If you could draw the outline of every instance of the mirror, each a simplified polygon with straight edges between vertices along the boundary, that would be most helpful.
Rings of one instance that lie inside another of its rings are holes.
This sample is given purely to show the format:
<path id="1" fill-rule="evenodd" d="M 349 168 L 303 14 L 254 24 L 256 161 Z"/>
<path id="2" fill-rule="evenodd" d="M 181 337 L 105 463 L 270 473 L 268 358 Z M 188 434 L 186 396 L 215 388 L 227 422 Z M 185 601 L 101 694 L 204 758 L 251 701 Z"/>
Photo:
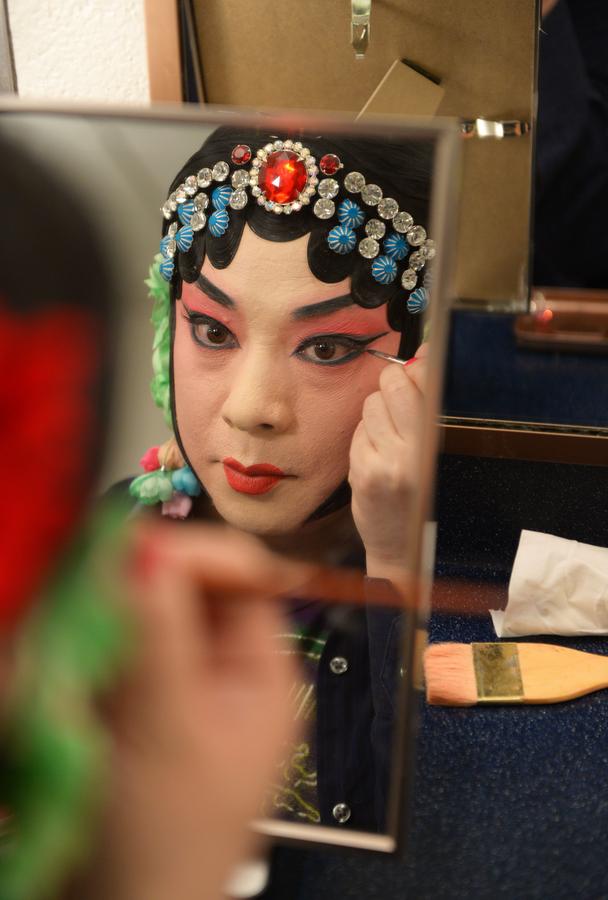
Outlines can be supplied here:
<path id="1" fill-rule="evenodd" d="M 110 247 L 118 285 L 116 400 L 101 490 L 125 479 L 142 505 L 155 498 L 165 515 L 220 520 L 258 537 L 278 552 L 314 563 L 316 575 L 284 598 L 286 626 L 277 649 L 298 657 L 300 675 L 293 687 L 294 714 L 302 726 L 298 742 L 288 747 L 256 829 L 282 839 L 395 851 L 402 831 L 417 704 L 419 654 L 424 641 L 424 609 L 432 551 L 430 512 L 450 283 L 459 140 L 451 124 L 353 124 L 335 117 L 226 114 L 185 110 L 166 118 L 151 112 L 135 116 L 15 110 L 6 105 L 2 120 L 4 134 L 56 167 L 81 191 Z M 389 453 L 400 468 L 407 457 L 407 480 L 394 488 L 366 476 Z M 428 348 L 415 361 L 427 369 L 424 386 L 396 363 L 413 357 L 424 339 Z M 148 447 L 162 445 L 154 465 L 134 482 L 138 460 Z M 154 405 L 149 398 L 152 314 L 154 321 Z M 366 426 L 364 402 L 373 393 L 384 405 L 369 408 Z"/>

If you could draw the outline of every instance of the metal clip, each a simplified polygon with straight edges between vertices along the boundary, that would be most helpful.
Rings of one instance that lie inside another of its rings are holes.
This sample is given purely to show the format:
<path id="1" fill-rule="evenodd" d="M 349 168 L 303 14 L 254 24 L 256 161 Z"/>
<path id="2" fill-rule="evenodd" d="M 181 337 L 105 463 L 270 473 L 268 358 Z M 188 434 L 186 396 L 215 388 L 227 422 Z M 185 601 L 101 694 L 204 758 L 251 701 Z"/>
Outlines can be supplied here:
<path id="1" fill-rule="evenodd" d="M 371 0 L 351 0 L 351 41 L 355 54 L 355 59 L 363 59 L 368 48 L 370 37 Z"/>
<path id="2" fill-rule="evenodd" d="M 460 130 L 463 135 L 468 138 L 472 137 L 501 139 L 506 138 L 521 137 L 530 133 L 531 127 L 529 122 L 516 120 L 493 121 L 482 118 L 475 119 L 463 119 L 460 123 Z"/>

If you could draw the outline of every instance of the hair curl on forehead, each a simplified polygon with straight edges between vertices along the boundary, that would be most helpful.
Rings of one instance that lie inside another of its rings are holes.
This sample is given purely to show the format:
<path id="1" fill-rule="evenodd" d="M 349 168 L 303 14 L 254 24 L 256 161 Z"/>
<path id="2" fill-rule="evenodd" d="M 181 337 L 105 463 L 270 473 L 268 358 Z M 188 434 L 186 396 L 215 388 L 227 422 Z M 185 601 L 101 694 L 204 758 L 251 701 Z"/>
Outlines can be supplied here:
<path id="1" fill-rule="evenodd" d="M 196 281 L 206 256 L 215 268 L 227 268 L 235 257 L 246 224 L 262 239 L 277 242 L 288 242 L 309 234 L 308 264 L 313 276 L 326 283 L 337 283 L 350 276 L 352 301 L 366 309 L 387 305 L 387 319 L 391 327 L 402 334 L 400 354 L 406 357 L 413 355 L 420 341 L 421 317 L 408 313 L 403 289 L 399 281 L 388 285 L 379 284 L 372 276 L 370 262 L 355 251 L 342 255 L 335 253 L 327 245 L 328 222 L 317 218 L 312 211 L 312 204 L 288 216 L 274 214 L 251 202 L 242 210 L 230 210 L 230 224 L 224 236 L 215 237 L 206 229 L 196 232 L 190 250 L 177 253 L 176 273 L 172 287 L 172 299 L 181 296 L 182 281 L 190 283 Z M 368 182 L 379 184 L 385 196 L 392 197 L 413 216 L 415 222 L 428 228 L 433 146 L 431 141 L 404 141 L 338 136 L 309 135 L 299 132 L 279 135 L 301 141 L 317 159 L 327 153 L 337 154 L 344 165 L 344 172 L 361 171 Z M 229 160 L 233 148 L 238 144 L 248 144 L 254 152 L 278 136 L 261 130 L 222 127 L 214 131 L 201 147 L 184 165 L 169 188 L 170 193 L 190 175 L 221 160 Z M 169 228 L 165 221 L 163 233 Z"/>

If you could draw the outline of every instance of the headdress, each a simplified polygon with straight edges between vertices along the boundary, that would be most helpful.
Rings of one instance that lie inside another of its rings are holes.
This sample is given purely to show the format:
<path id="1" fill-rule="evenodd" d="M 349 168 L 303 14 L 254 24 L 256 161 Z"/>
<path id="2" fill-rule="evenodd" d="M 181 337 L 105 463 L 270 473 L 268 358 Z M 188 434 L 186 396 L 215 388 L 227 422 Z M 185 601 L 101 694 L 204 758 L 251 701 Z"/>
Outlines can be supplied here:
<path id="1" fill-rule="evenodd" d="M 344 165 L 335 153 L 326 153 L 318 161 L 300 141 L 277 139 L 254 152 L 247 144 L 238 144 L 232 150 L 229 163 L 223 160 L 189 175 L 169 196 L 161 209 L 169 225 L 159 247 L 163 258 L 159 273 L 170 282 L 175 271 L 174 258 L 177 252 L 187 252 L 192 245 L 195 233 L 206 229 L 214 237 L 220 237 L 229 229 L 231 211 L 243 210 L 250 203 L 256 203 L 272 214 L 294 215 L 310 204 L 315 217 L 329 224 L 326 240 L 330 250 L 341 255 L 357 252 L 370 263 L 372 277 L 380 284 L 387 285 L 400 279 L 409 313 L 421 313 L 427 304 L 426 289 L 421 283 L 422 269 L 435 255 L 435 243 L 428 238 L 424 227 L 415 223 L 412 216 L 391 197 L 385 197 L 379 185 L 367 182 L 364 175 L 356 170 L 343 173 Z"/>

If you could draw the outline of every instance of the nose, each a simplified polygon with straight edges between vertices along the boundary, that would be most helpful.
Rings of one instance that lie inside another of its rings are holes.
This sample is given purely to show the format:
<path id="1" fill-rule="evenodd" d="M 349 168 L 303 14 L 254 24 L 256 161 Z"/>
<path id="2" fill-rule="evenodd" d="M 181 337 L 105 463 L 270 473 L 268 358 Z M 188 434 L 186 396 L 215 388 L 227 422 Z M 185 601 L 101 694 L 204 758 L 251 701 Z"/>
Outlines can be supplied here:
<path id="1" fill-rule="evenodd" d="M 276 360 L 268 353 L 247 354 L 243 352 L 238 363 L 235 363 L 230 389 L 222 407 L 221 414 L 223 419 L 230 427 L 249 432 L 285 432 L 290 428 L 294 420 L 293 409 L 293 396 L 290 390 L 287 377 L 276 364 Z"/>

